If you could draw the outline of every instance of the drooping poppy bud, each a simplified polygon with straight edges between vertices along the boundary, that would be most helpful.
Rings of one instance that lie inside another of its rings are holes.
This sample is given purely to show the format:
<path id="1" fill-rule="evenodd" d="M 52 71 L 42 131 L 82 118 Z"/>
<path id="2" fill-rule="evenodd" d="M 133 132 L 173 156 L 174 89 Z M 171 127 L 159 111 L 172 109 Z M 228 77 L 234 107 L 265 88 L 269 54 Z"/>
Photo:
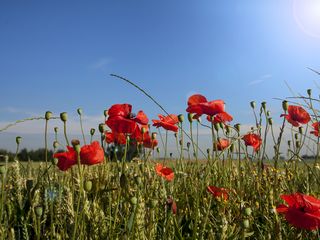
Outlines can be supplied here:
<path id="1" fill-rule="evenodd" d="M 22 138 L 21 136 L 17 136 L 16 138 L 16 142 L 19 146 L 20 142 L 21 144 Z"/>
<path id="2" fill-rule="evenodd" d="M 178 117 L 179 122 L 182 123 L 184 120 L 184 115 L 183 114 L 179 114 Z"/>
<path id="3" fill-rule="evenodd" d="M 282 107 L 285 112 L 288 110 L 288 103 L 285 99 L 282 103 Z"/>
<path id="4" fill-rule="evenodd" d="M 40 218 L 42 216 L 43 212 L 43 207 L 38 205 L 38 206 L 35 207 L 35 212 L 37 217 Z"/>
<path id="5" fill-rule="evenodd" d="M 261 103 L 261 107 L 265 110 L 266 110 L 266 102 L 264 101 Z"/>
<path id="6" fill-rule="evenodd" d="M 84 111 L 80 108 L 78 108 L 77 111 L 77 113 L 81 116 L 83 112 Z"/>
<path id="7" fill-rule="evenodd" d="M 312 94 L 312 89 L 307 89 L 307 93 L 310 98 Z"/>
<path id="8" fill-rule="evenodd" d="M 57 133 L 58 131 L 58 127 L 54 127 L 54 132 Z"/>
<path id="9" fill-rule="evenodd" d="M 45 113 L 45 119 L 48 120 L 52 117 L 52 112 L 48 111 Z"/>
<path id="10" fill-rule="evenodd" d="M 60 119 L 64 122 L 66 122 L 68 118 L 68 116 L 67 112 L 64 112 L 60 113 Z"/>
<path id="11" fill-rule="evenodd" d="M 104 133 L 105 129 L 105 124 L 104 123 L 100 123 L 98 128 L 100 133 Z"/>
<path id="12" fill-rule="evenodd" d="M 251 108 L 254 109 L 255 109 L 256 103 L 255 101 L 251 101 L 250 104 Z"/>
<path id="13" fill-rule="evenodd" d="M 190 123 L 194 120 L 193 119 L 194 114 L 190 113 L 188 113 L 188 120 Z"/>
<path id="14" fill-rule="evenodd" d="M 95 130 L 96 129 L 92 128 L 90 130 L 90 134 L 92 137 L 95 133 Z"/>

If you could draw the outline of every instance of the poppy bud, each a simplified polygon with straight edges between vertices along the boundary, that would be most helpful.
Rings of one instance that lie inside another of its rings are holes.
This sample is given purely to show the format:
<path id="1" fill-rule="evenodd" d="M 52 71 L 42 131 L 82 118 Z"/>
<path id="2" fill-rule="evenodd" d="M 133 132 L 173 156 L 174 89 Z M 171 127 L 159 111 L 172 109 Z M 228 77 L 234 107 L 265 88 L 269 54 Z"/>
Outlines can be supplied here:
<path id="1" fill-rule="evenodd" d="M 93 136 L 95 132 L 95 130 L 96 129 L 92 128 L 90 130 L 90 135 Z"/>
<path id="2" fill-rule="evenodd" d="M 78 108 L 77 111 L 77 113 L 81 116 L 83 112 L 84 111 L 80 108 Z"/>
<path id="3" fill-rule="evenodd" d="M 208 155 L 210 154 L 210 150 L 209 147 L 206 151 Z"/>
<path id="4" fill-rule="evenodd" d="M 137 203 L 137 198 L 135 196 L 130 198 L 130 202 L 132 205 L 136 205 Z"/>
<path id="5" fill-rule="evenodd" d="M 104 110 L 104 116 L 107 117 L 108 115 L 108 110 Z"/>
<path id="6" fill-rule="evenodd" d="M 180 147 L 183 143 L 183 142 L 180 138 L 179 143 Z"/>
<path id="7" fill-rule="evenodd" d="M 80 141 L 77 139 L 73 139 L 71 142 L 72 145 L 74 149 L 77 153 L 80 153 L 81 148 L 80 145 Z"/>
<path id="8" fill-rule="evenodd" d="M 53 144 L 53 148 L 58 148 L 59 144 L 58 141 L 54 141 Z"/>
<path id="9" fill-rule="evenodd" d="M 30 191 L 33 187 L 33 179 L 27 179 L 26 182 L 26 187 L 28 192 L 30 192 Z"/>
<path id="10" fill-rule="evenodd" d="M 282 107 L 285 112 L 288 110 L 288 103 L 285 99 L 282 103 Z"/>
<path id="11" fill-rule="evenodd" d="M 5 165 L 0 165 L 0 174 L 2 175 L 6 173 L 6 169 Z"/>
<path id="12" fill-rule="evenodd" d="M 312 89 L 307 89 L 307 93 L 309 97 L 311 97 L 312 91 Z"/>
<path id="13" fill-rule="evenodd" d="M 45 119 L 48 120 L 52 117 L 52 112 L 48 111 L 45 113 Z"/>
<path id="14" fill-rule="evenodd" d="M 219 123 L 214 123 L 214 128 L 218 133 L 219 127 Z"/>
<path id="15" fill-rule="evenodd" d="M 85 180 L 84 187 L 85 191 L 87 191 L 87 192 L 91 191 L 92 187 L 92 181 L 91 180 L 87 180 L 86 182 Z"/>
<path id="16" fill-rule="evenodd" d="M 245 208 L 244 213 L 245 211 L 245 215 L 250 216 L 251 216 L 252 212 L 251 208 L 247 207 L 249 208 Z"/>
<path id="17" fill-rule="evenodd" d="M 100 123 L 98 128 L 100 133 L 104 133 L 105 129 L 105 124 L 104 123 Z"/>
<path id="18" fill-rule="evenodd" d="M 179 122 L 182 123 L 184 120 L 184 115 L 183 114 L 179 114 L 178 117 Z"/>
<path id="19" fill-rule="evenodd" d="M 225 125 L 226 133 L 229 134 L 230 132 L 230 126 L 229 125 Z"/>
<path id="20" fill-rule="evenodd" d="M 58 131 L 58 127 L 54 127 L 54 132 L 57 133 Z"/>
<path id="21" fill-rule="evenodd" d="M 68 118 L 67 112 L 63 112 L 61 113 L 60 114 L 60 119 L 64 122 L 66 122 Z"/>
<path id="22" fill-rule="evenodd" d="M 18 146 L 21 142 L 22 138 L 21 136 L 17 136 L 16 139 L 16 143 Z"/>
<path id="23" fill-rule="evenodd" d="M 272 118 L 268 118 L 268 122 L 270 126 L 271 125 L 273 124 L 273 119 Z"/>
<path id="24" fill-rule="evenodd" d="M 234 125 L 234 127 L 239 133 L 240 131 L 240 124 L 238 123 Z"/>
<path id="25" fill-rule="evenodd" d="M 224 126 L 223 122 L 220 122 L 218 123 L 220 128 L 223 129 L 224 127 Z"/>
<path id="26" fill-rule="evenodd" d="M 58 163 L 58 158 L 53 158 L 52 163 L 54 164 L 52 165 L 57 165 Z"/>
<path id="27" fill-rule="evenodd" d="M 178 136 L 176 132 L 174 134 L 175 139 L 176 137 L 177 139 L 177 135 Z"/>
<path id="28" fill-rule="evenodd" d="M 160 153 L 160 148 L 158 146 L 156 149 L 157 153 Z"/>
<path id="29" fill-rule="evenodd" d="M 143 135 L 146 131 L 146 128 L 144 127 L 141 128 L 141 132 Z"/>
<path id="30" fill-rule="evenodd" d="M 155 140 L 157 136 L 157 133 L 156 132 L 152 132 L 151 137 L 152 140 Z"/>
<path id="31" fill-rule="evenodd" d="M 297 141 L 299 137 L 298 133 L 297 132 L 296 134 L 295 132 L 294 137 Z"/>
<path id="32" fill-rule="evenodd" d="M 265 101 L 261 103 L 261 107 L 265 110 L 266 110 L 266 102 Z"/>
<path id="33" fill-rule="evenodd" d="M 231 144 L 230 147 L 230 151 L 233 152 L 234 150 L 234 144 Z"/>
<path id="34" fill-rule="evenodd" d="M 43 209 L 42 206 L 36 206 L 35 209 L 35 213 L 38 218 L 40 218 L 41 217 L 43 213 Z"/>
<path id="35" fill-rule="evenodd" d="M 266 113 L 266 114 L 268 118 L 271 114 L 272 113 L 268 110 Z"/>
<path id="36" fill-rule="evenodd" d="M 168 154 L 170 155 L 170 159 L 171 157 L 172 159 L 173 153 Z"/>
<path id="37" fill-rule="evenodd" d="M 250 104 L 251 108 L 254 109 L 255 109 L 256 103 L 255 101 L 251 101 Z"/>
<path id="38" fill-rule="evenodd" d="M 299 129 L 299 133 L 302 134 L 303 134 L 303 127 L 300 126 L 298 129 Z"/>
<path id="39" fill-rule="evenodd" d="M 187 146 L 188 150 L 189 150 L 191 143 L 189 142 L 187 142 Z"/>
<path id="40" fill-rule="evenodd" d="M 242 223 L 244 228 L 248 229 L 250 227 L 249 220 L 248 219 L 244 219 Z"/>
<path id="41" fill-rule="evenodd" d="M 287 143 L 290 148 L 291 145 L 291 141 L 289 139 Z"/>
<path id="42" fill-rule="evenodd" d="M 193 119 L 194 114 L 190 113 L 188 113 L 188 120 L 190 123 L 194 120 Z"/>
<path id="43" fill-rule="evenodd" d="M 296 148 L 298 148 L 299 150 L 300 146 L 300 141 L 296 141 Z"/>

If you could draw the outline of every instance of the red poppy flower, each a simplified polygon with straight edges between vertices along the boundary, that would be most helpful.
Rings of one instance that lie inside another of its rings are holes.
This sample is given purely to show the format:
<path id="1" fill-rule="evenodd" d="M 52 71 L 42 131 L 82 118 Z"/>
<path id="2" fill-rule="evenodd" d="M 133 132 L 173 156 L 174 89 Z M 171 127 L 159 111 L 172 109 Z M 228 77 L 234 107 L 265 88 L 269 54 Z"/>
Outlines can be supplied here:
<path id="1" fill-rule="evenodd" d="M 281 114 L 280 117 L 282 117 L 284 116 L 289 123 L 296 127 L 299 127 L 300 124 L 307 124 L 311 119 L 309 113 L 306 111 L 300 106 L 289 105 L 288 108 L 288 114 Z"/>
<path id="2" fill-rule="evenodd" d="M 113 132 L 122 133 L 132 133 L 135 129 L 137 125 L 137 123 L 142 124 L 146 124 L 148 123 L 148 119 L 146 115 L 145 115 L 143 111 L 139 111 L 136 116 L 131 112 L 132 108 L 133 107 L 129 104 L 114 104 L 108 111 L 108 118 L 106 122 L 107 125 L 111 128 Z"/>
<path id="3" fill-rule="evenodd" d="M 310 132 L 310 133 L 316 135 L 314 136 L 319 137 L 319 132 L 320 122 L 316 122 L 312 124 L 312 126 L 314 129 L 315 130 Z"/>
<path id="4" fill-rule="evenodd" d="M 108 144 L 113 143 L 119 144 L 123 145 L 126 144 L 126 139 L 125 135 L 126 134 L 113 132 L 107 131 L 105 133 L 105 140 Z"/>
<path id="5" fill-rule="evenodd" d="M 163 177 L 164 178 L 168 181 L 172 181 L 174 177 L 174 173 L 172 169 L 168 167 L 166 167 L 161 164 L 157 163 L 155 167 L 155 170 L 158 175 Z"/>
<path id="6" fill-rule="evenodd" d="M 224 200 L 228 200 L 229 196 L 228 190 L 224 188 L 220 188 L 215 186 L 208 186 L 207 189 L 213 196 L 219 198 L 223 198 Z"/>
<path id="7" fill-rule="evenodd" d="M 199 94 L 196 94 L 189 97 L 188 102 L 188 107 L 186 110 L 187 112 L 196 114 L 193 118 L 197 118 L 204 114 L 211 116 L 213 116 L 219 113 L 225 112 L 224 109 L 225 108 L 223 100 L 219 100 L 207 101 L 207 100 L 204 96 Z"/>
<path id="8" fill-rule="evenodd" d="M 58 159 L 58 165 L 57 163 L 58 168 L 62 171 L 66 171 L 67 170 L 77 163 L 77 154 L 75 150 L 72 147 L 68 146 L 67 147 L 68 151 L 59 153 L 55 153 L 53 156 L 53 157 Z"/>
<path id="9" fill-rule="evenodd" d="M 262 143 L 262 140 L 260 136 L 256 134 L 252 133 L 249 133 L 245 135 L 241 138 L 244 140 L 246 146 L 252 146 L 256 152 L 257 151 L 258 151 Z"/>
<path id="10" fill-rule="evenodd" d="M 277 212 L 285 215 L 286 220 L 291 224 L 297 228 L 311 230 L 320 229 L 320 200 L 308 195 L 304 195 L 300 193 L 294 193 L 296 194 L 284 195 L 279 196 L 289 205 L 280 204 L 277 208 Z"/>
<path id="11" fill-rule="evenodd" d="M 227 139 L 221 138 L 219 138 L 217 142 L 214 144 L 213 149 L 218 151 L 222 151 L 227 148 L 229 147 L 230 143 L 231 142 Z"/>
<path id="12" fill-rule="evenodd" d="M 177 207 L 176 203 L 172 197 L 171 196 L 167 198 L 166 204 L 167 208 L 171 210 L 171 212 L 175 215 L 177 212 Z"/>
<path id="13" fill-rule="evenodd" d="M 104 161 L 104 151 L 100 145 L 98 141 L 94 141 L 89 145 L 84 145 L 81 149 L 80 154 L 81 164 L 92 165 L 100 163 Z"/>
<path id="14" fill-rule="evenodd" d="M 179 131 L 178 130 L 178 126 L 175 125 L 179 122 L 177 115 L 173 114 L 171 114 L 167 116 L 166 117 L 160 114 L 158 116 L 160 120 L 152 120 L 153 124 L 153 126 L 156 126 L 157 128 L 162 127 L 167 130 L 175 132 Z"/>
<path id="15" fill-rule="evenodd" d="M 227 112 L 224 112 L 216 114 L 212 120 L 213 123 L 220 123 L 220 122 L 224 123 L 229 122 L 233 120 L 233 117 L 229 114 Z M 211 116 L 208 115 L 207 118 L 208 121 L 211 122 Z"/>

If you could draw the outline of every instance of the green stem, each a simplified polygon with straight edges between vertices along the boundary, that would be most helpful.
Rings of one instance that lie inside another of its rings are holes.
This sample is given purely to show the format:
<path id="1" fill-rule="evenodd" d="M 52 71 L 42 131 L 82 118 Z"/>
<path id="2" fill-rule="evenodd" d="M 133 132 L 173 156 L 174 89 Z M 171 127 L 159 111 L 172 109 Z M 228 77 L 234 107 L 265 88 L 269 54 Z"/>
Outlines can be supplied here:
<path id="1" fill-rule="evenodd" d="M 70 146 L 69 141 L 67 136 L 66 127 L 66 121 L 64 121 L 64 134 L 67 145 L 68 146 Z"/>
<path id="2" fill-rule="evenodd" d="M 82 120 L 82 116 L 80 115 L 79 114 L 80 120 L 80 125 L 83 139 L 84 143 L 85 146 L 86 144 L 86 142 L 83 128 Z"/>

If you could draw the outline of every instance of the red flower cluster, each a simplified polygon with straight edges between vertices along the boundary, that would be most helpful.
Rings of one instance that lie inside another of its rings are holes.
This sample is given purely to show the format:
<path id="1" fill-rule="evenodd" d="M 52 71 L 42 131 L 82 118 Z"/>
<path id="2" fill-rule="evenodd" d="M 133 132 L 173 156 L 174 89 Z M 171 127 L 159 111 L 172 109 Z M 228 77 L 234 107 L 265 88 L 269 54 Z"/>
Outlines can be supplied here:
<path id="1" fill-rule="evenodd" d="M 153 126 L 158 127 L 156 128 L 162 127 L 167 130 L 171 131 L 176 132 L 178 131 L 178 127 L 177 125 L 179 121 L 177 115 L 173 114 L 167 115 L 169 116 L 164 116 L 160 114 L 158 116 L 160 120 L 152 120 L 153 124 Z"/>
<path id="2" fill-rule="evenodd" d="M 293 126 L 298 127 L 301 125 L 299 124 L 307 124 L 311 119 L 309 113 L 307 112 L 300 106 L 289 105 L 288 108 L 288 114 L 281 114 L 280 117 L 285 117 L 287 121 L 293 125 Z"/>
<path id="3" fill-rule="evenodd" d="M 228 201 L 229 195 L 228 190 L 224 188 L 220 188 L 215 186 L 208 186 L 207 189 L 207 191 L 211 193 L 214 197 L 219 198 L 221 198 L 226 201 L 227 199 Z"/>
<path id="4" fill-rule="evenodd" d="M 233 120 L 232 116 L 225 112 L 225 104 L 223 100 L 217 100 L 209 101 L 202 95 L 198 94 L 195 94 L 190 97 L 189 98 L 187 103 L 189 107 L 185 110 L 190 113 L 195 113 L 194 119 L 196 119 L 200 117 L 200 116 L 204 114 L 208 115 L 207 118 L 209 122 L 213 121 L 214 123 L 223 122 L 223 123 L 228 122 Z M 214 118 L 213 119 L 210 117 L 214 116 Z"/>
<path id="5" fill-rule="evenodd" d="M 305 229 L 310 230 L 315 230 L 320 228 L 320 200 L 311 196 L 298 193 L 287 195 L 283 195 L 279 196 L 289 205 L 280 204 L 277 208 L 277 212 L 285 215 L 286 220 L 291 224 L 297 228 Z"/>
<path id="6" fill-rule="evenodd" d="M 155 167 L 155 170 L 158 175 L 161 176 L 168 181 L 172 181 L 174 177 L 174 173 L 172 169 L 168 167 L 166 167 L 161 164 L 157 163 Z"/>
<path id="7" fill-rule="evenodd" d="M 246 146 L 251 146 L 253 147 L 255 151 L 259 151 L 259 149 L 262 143 L 262 140 L 260 136 L 256 134 L 252 133 L 249 133 L 245 135 L 241 138 L 244 140 Z"/>
<path id="8" fill-rule="evenodd" d="M 85 145 L 81 148 L 80 152 L 80 156 L 81 164 L 92 165 L 100 163 L 104 161 L 104 152 L 98 141 L 94 141 L 89 145 Z M 68 151 L 60 153 L 54 153 L 53 157 L 58 159 L 58 163 L 57 165 L 60 170 L 65 171 L 67 170 L 74 165 L 77 164 L 77 154 L 75 150 L 71 147 L 67 146 Z"/>
<path id="9" fill-rule="evenodd" d="M 148 119 L 146 115 L 145 115 L 143 111 L 139 111 L 136 116 L 132 112 L 132 106 L 129 104 L 114 104 L 108 111 L 108 118 L 106 122 L 107 125 L 111 128 L 112 132 L 119 133 L 126 133 L 130 134 L 133 133 L 138 126 L 138 124 L 140 124 L 144 125 L 148 124 Z"/>
<path id="10" fill-rule="evenodd" d="M 315 130 L 310 132 L 310 133 L 316 135 L 314 136 L 319 137 L 319 132 L 320 122 L 316 122 L 312 124 L 312 126 L 314 129 Z"/>

